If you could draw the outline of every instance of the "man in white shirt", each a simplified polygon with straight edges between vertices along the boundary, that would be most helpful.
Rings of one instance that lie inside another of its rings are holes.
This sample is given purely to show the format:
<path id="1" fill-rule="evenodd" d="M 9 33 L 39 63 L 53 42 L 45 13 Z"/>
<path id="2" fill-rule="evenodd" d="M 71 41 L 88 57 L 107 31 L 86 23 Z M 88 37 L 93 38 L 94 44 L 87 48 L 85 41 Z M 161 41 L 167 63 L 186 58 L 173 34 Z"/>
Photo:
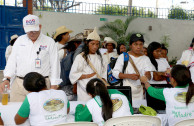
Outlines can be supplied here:
<path id="1" fill-rule="evenodd" d="M 60 64 L 58 58 L 57 48 L 55 43 L 53 39 L 42 34 L 41 31 L 41 24 L 39 24 L 39 19 L 37 16 L 33 15 L 27 15 L 27 16 L 23 18 L 23 24 L 24 30 L 26 34 L 19 37 L 18 38 L 15 43 L 11 54 L 9 58 L 6 66 L 4 72 L 4 76 L 3 81 L 0 86 L 0 92 L 4 91 L 5 84 L 6 85 L 10 88 L 10 79 L 14 76 L 16 76 L 16 78 L 12 84 L 10 96 L 10 101 L 19 102 L 23 101 L 28 93 L 24 88 L 23 85 L 23 78 L 27 73 L 32 72 L 37 72 L 44 76 L 46 78 L 47 82 L 47 86 L 49 89 L 51 84 L 51 88 L 56 89 L 60 83 L 61 82 L 60 75 Z"/>

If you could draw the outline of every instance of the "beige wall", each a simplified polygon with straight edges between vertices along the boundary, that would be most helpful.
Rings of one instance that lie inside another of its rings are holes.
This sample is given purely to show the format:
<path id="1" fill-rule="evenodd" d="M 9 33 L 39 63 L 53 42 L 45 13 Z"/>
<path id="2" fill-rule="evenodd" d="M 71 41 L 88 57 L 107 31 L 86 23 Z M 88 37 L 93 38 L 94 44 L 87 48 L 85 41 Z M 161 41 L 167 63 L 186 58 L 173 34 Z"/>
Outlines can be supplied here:
<path id="1" fill-rule="evenodd" d="M 129 27 L 128 31 L 133 32 L 140 32 L 145 34 L 145 40 L 148 45 L 151 41 L 156 41 L 160 42 L 161 41 L 161 37 L 165 35 L 169 35 L 170 39 L 171 39 L 169 45 L 170 45 L 169 50 L 169 58 L 177 56 L 179 58 L 180 58 L 182 51 L 188 48 L 192 39 L 194 36 L 194 21 L 188 21 L 168 19 L 163 19 L 143 18 L 136 18 L 129 26 Z M 83 32 L 84 29 L 91 29 L 95 27 L 95 26 L 98 27 L 104 24 L 104 21 L 100 21 L 100 18 L 106 18 L 108 22 L 109 21 L 113 21 L 118 18 L 124 20 L 126 19 L 126 17 L 120 16 L 114 16 L 98 15 L 76 14 L 68 13 L 54 12 L 34 11 L 34 14 L 40 17 L 40 21 L 43 27 L 42 26 L 42 31 L 45 35 L 47 32 L 51 35 L 54 32 L 56 28 L 62 25 L 64 25 L 68 28 L 73 30 L 74 32 L 70 35 L 74 35 L 78 33 Z M 150 32 L 149 30 L 149 26 L 152 26 L 152 30 Z"/>

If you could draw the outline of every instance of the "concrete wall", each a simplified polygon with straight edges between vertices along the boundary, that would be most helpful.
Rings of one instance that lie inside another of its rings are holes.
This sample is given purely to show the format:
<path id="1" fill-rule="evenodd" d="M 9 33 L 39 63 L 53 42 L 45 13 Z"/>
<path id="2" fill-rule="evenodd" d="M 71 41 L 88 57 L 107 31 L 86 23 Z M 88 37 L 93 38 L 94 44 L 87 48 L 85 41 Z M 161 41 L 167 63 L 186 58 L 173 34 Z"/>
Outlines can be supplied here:
<path id="1" fill-rule="evenodd" d="M 133 32 L 139 32 L 144 33 L 146 43 L 148 44 L 153 41 L 157 41 L 160 42 L 163 35 L 169 35 L 170 39 L 169 48 L 169 58 L 176 57 L 180 58 L 182 51 L 188 48 L 194 35 L 194 21 L 187 21 L 170 19 L 162 19 L 142 18 L 136 18 L 129 26 L 129 27 L 128 31 Z M 84 29 L 91 29 L 95 27 L 99 27 L 105 23 L 104 21 L 100 21 L 100 18 L 106 18 L 108 22 L 109 21 L 113 21 L 118 18 L 124 20 L 126 19 L 126 17 L 120 16 L 114 16 L 98 15 L 76 14 L 69 13 L 51 12 L 38 11 L 34 11 L 34 14 L 40 17 L 40 21 L 43 27 L 42 26 L 42 31 L 45 35 L 47 32 L 51 35 L 54 32 L 56 28 L 62 25 L 64 25 L 68 28 L 73 30 L 72 36 L 78 33 L 83 32 Z M 152 26 L 152 30 L 149 30 L 149 26 Z"/>

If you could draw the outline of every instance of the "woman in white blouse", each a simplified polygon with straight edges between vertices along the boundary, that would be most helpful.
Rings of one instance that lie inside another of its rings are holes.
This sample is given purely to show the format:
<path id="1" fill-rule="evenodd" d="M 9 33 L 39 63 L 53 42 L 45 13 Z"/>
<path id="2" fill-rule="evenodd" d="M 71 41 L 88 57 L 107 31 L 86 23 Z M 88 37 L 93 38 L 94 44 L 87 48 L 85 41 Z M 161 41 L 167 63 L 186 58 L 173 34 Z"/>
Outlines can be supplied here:
<path id="1" fill-rule="evenodd" d="M 78 101 L 88 101 L 92 97 L 88 95 L 86 91 L 86 85 L 90 79 L 98 77 L 97 76 L 97 75 L 93 70 L 89 64 L 90 61 L 92 65 L 93 65 L 97 72 L 101 77 L 102 78 L 106 78 L 106 69 L 104 69 L 104 66 L 102 58 L 99 51 L 99 45 L 100 37 L 97 32 L 95 28 L 94 31 L 88 35 L 87 40 L 86 38 L 87 43 L 84 46 L 83 52 L 81 54 L 77 55 L 72 65 L 69 77 L 72 84 L 76 84 L 77 82 L 77 91 Z"/>
<path id="2" fill-rule="evenodd" d="M 150 81 L 151 84 L 167 84 L 167 76 L 170 72 L 170 65 L 169 65 L 167 60 L 165 59 L 167 58 L 161 58 L 161 44 L 157 42 L 153 42 L 151 43 L 150 43 L 147 50 L 148 52 L 148 56 L 155 69 L 154 73 L 153 71 L 152 73 L 153 77 Z"/>

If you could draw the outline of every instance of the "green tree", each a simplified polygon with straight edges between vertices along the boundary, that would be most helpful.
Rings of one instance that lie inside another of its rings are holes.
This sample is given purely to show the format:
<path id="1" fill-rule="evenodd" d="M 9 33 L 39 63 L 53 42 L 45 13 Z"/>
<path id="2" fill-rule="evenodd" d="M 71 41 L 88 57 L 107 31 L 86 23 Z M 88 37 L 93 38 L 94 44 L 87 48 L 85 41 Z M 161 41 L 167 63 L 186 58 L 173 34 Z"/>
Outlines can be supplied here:
<path id="1" fill-rule="evenodd" d="M 185 10 L 180 7 L 174 7 L 176 8 L 172 7 L 170 11 L 169 10 L 168 19 L 185 19 L 183 20 L 188 19 L 190 19 L 186 11 L 187 10 Z"/>
<path id="2" fill-rule="evenodd" d="M 117 19 L 113 22 L 106 22 L 103 26 L 99 27 L 99 30 L 103 33 L 101 34 L 105 37 L 110 37 L 116 41 L 118 43 L 123 43 L 127 44 L 127 42 L 129 42 L 130 37 L 132 33 L 131 32 L 127 33 L 127 31 L 129 24 L 137 17 L 133 17 L 132 16 L 128 17 L 125 21 L 120 20 L 122 19 Z"/>
<path id="3" fill-rule="evenodd" d="M 118 6 L 120 5 L 115 6 L 111 5 L 108 5 L 104 6 L 98 7 L 98 10 L 97 8 L 96 14 L 113 15 L 126 16 L 130 15 L 128 13 L 128 11 L 129 8 L 128 7 Z M 149 8 L 147 11 L 143 8 L 132 7 L 132 14 L 131 12 L 130 16 L 147 17 L 157 17 Z"/>

